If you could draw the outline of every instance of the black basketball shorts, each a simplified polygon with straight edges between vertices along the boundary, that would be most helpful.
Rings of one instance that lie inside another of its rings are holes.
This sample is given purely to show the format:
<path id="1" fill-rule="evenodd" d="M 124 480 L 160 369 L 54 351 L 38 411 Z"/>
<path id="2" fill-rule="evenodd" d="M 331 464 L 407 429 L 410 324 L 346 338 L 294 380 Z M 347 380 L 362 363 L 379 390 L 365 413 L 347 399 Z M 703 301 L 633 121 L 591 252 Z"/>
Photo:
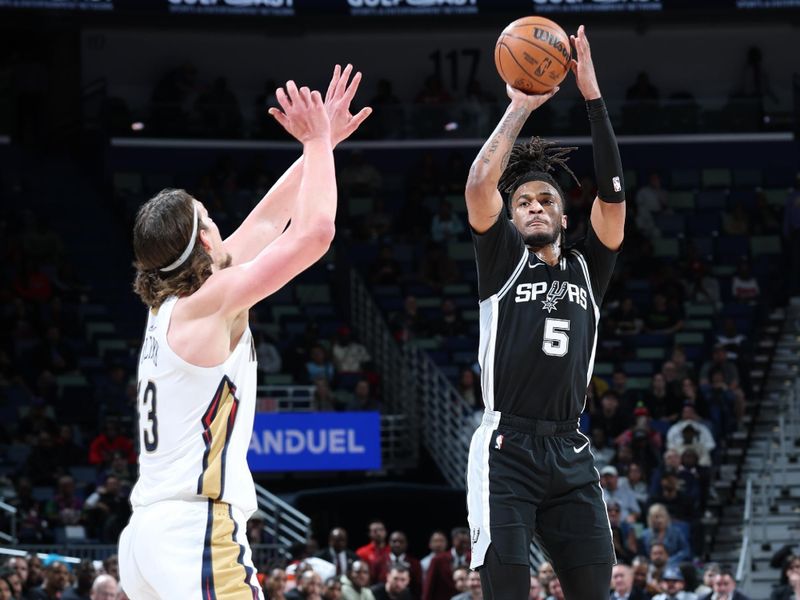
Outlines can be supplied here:
<path id="1" fill-rule="evenodd" d="M 472 437 L 467 471 L 467 499 L 472 542 L 471 569 L 479 568 L 491 543 L 504 564 L 529 565 L 529 547 L 534 536 L 549 557 L 557 573 L 588 564 L 615 564 L 615 559 L 611 531 L 599 479 L 587 438 L 577 430 L 577 422 L 535 421 L 487 410 L 480 425 Z"/>

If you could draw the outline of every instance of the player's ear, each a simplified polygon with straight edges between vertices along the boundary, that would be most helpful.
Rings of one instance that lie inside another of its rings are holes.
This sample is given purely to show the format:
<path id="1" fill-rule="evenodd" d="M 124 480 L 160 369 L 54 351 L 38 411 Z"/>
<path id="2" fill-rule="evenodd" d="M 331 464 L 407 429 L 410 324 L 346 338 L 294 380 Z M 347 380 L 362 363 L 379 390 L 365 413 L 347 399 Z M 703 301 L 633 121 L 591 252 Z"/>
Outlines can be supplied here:
<path id="1" fill-rule="evenodd" d="M 199 231 L 199 241 L 202 245 L 205 251 L 209 254 L 211 254 L 212 246 L 209 230 L 206 228 L 201 228 Z"/>
<path id="2" fill-rule="evenodd" d="M 561 223 L 562 228 L 566 230 L 567 228 L 567 215 L 565 214 L 563 215 L 562 216 L 562 225 Z"/>

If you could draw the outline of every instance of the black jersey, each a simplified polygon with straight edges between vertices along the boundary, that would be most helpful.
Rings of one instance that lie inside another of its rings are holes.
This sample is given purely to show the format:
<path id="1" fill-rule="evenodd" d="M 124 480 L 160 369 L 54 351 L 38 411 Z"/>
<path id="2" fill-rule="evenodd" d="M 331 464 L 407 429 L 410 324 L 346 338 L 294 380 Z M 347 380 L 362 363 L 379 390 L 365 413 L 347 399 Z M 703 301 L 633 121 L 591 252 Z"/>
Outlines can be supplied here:
<path id="1" fill-rule="evenodd" d="M 594 364 L 600 306 L 614 268 L 617 253 L 606 248 L 599 240 L 590 225 L 584 241 L 565 252 L 556 266 L 550 267 L 526 247 L 521 235 L 511 221 L 501 215 L 495 224 L 483 234 L 473 233 L 477 261 L 480 304 L 480 335 L 479 358 L 484 403 L 488 409 L 534 419 L 560 421 L 577 419 L 583 409 L 586 390 Z"/>

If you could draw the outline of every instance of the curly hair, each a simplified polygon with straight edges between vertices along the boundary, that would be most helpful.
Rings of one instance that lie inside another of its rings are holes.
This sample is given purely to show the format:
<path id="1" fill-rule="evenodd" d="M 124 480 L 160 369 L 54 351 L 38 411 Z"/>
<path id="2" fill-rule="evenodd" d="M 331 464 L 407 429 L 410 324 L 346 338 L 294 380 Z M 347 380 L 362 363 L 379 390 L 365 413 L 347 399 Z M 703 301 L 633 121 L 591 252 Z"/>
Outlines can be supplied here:
<path id="1" fill-rule="evenodd" d="M 516 145 L 512 148 L 508 163 L 499 180 L 498 187 L 500 191 L 512 194 L 519 186 L 522 180 L 530 176 L 536 179 L 545 181 L 557 188 L 563 201 L 564 195 L 553 174 L 557 168 L 565 171 L 580 185 L 576 176 L 567 164 L 568 155 L 578 147 L 559 146 L 554 142 L 545 140 L 539 137 L 533 137 L 527 142 Z"/>
<path id="2" fill-rule="evenodd" d="M 206 229 L 203 223 L 199 224 L 195 246 L 186 261 L 174 270 L 166 272 L 159 270 L 179 257 L 189 243 L 194 223 L 194 198 L 183 189 L 164 189 L 142 206 L 136 216 L 133 233 L 136 275 L 132 288 L 146 306 L 157 309 L 168 297 L 190 295 L 198 289 L 212 273 L 212 258 L 199 242 L 200 231 Z"/>

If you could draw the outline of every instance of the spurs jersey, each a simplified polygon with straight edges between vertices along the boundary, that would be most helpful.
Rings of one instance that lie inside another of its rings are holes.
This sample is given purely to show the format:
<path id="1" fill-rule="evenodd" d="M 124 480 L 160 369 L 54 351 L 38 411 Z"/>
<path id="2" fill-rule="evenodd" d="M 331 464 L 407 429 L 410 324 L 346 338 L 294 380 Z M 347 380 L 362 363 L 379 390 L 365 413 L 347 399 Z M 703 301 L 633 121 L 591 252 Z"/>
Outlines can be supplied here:
<path id="1" fill-rule="evenodd" d="M 256 357 L 250 329 L 246 329 L 236 347 L 225 362 L 215 367 L 199 367 L 184 361 L 168 346 L 167 333 L 171 316 L 178 298 L 172 297 L 155 310 L 149 312 L 138 368 L 139 450 L 139 478 L 132 492 L 131 502 L 134 509 L 165 500 L 196 500 L 206 498 L 228 503 L 248 517 L 257 509 L 254 484 L 246 459 L 254 422 L 256 383 Z"/>
<path id="2" fill-rule="evenodd" d="M 562 421 L 578 418 L 583 409 L 586 391 L 594 363 L 600 306 L 613 271 L 617 253 L 608 249 L 599 241 L 590 225 L 586 239 L 574 248 L 565 250 L 558 264 L 551 268 L 526 247 L 521 235 L 511 221 L 501 216 L 491 228 L 482 234 L 473 233 L 478 269 L 480 328 L 479 362 L 481 367 L 481 383 L 486 409 L 539 420 Z"/>

